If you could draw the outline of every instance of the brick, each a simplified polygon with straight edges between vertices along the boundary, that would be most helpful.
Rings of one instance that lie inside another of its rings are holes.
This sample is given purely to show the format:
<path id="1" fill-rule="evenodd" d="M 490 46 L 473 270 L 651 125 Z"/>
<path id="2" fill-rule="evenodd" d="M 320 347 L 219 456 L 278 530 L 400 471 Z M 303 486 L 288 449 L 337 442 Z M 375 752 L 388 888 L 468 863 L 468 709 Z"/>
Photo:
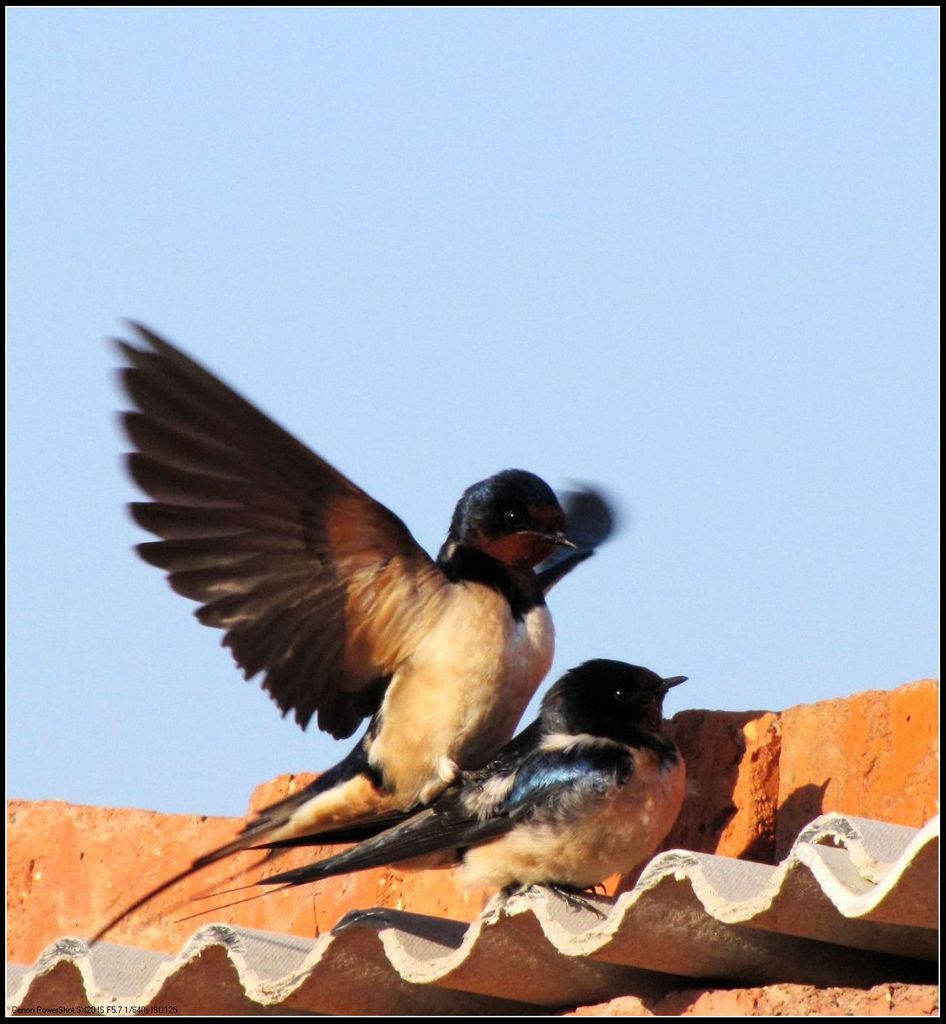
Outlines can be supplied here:
<path id="1" fill-rule="evenodd" d="M 621 997 L 608 1002 L 579 1008 L 564 1015 L 583 1016 L 815 1016 L 834 1015 L 857 1016 L 939 1016 L 938 988 L 934 985 L 898 984 L 879 985 L 869 989 L 841 988 L 823 988 L 794 984 L 781 984 L 745 989 L 697 989 L 674 992 L 658 999 L 641 999 L 635 996 Z"/>
<path id="2" fill-rule="evenodd" d="M 776 850 L 777 858 L 786 856 L 802 827 L 822 813 L 840 812 L 919 828 L 938 812 L 938 682 L 925 679 L 888 691 L 866 691 L 847 698 L 791 708 L 779 715 L 782 735 L 779 774 Z"/>
<path id="3" fill-rule="evenodd" d="M 701 711 L 686 711 L 676 715 L 669 725 L 686 761 L 689 781 L 688 794 L 679 820 L 664 845 L 770 863 L 774 857 L 779 770 L 780 730 L 778 716 L 768 712 L 732 713 Z"/>

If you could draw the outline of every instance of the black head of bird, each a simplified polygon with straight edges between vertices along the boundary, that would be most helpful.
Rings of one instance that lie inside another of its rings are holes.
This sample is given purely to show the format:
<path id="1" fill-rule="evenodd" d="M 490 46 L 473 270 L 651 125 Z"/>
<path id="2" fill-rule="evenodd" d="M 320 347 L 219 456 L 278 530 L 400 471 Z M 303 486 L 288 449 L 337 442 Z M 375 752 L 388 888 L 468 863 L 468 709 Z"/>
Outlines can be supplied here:
<path id="1" fill-rule="evenodd" d="M 466 488 L 457 504 L 440 558 L 448 560 L 457 545 L 478 550 L 505 565 L 519 569 L 530 569 L 549 557 L 557 547 L 577 549 L 577 545 L 566 535 L 566 515 L 555 493 L 541 478 L 526 470 L 508 469 Z"/>
<path id="2" fill-rule="evenodd" d="M 663 715 L 663 700 L 669 689 L 687 680 L 685 676 L 664 678 L 646 668 L 608 659 L 594 659 L 570 670 L 551 687 L 542 702 L 541 719 L 545 730 L 571 734 L 585 734 L 631 743 L 637 741 L 641 733 L 657 733 L 661 727 Z"/>

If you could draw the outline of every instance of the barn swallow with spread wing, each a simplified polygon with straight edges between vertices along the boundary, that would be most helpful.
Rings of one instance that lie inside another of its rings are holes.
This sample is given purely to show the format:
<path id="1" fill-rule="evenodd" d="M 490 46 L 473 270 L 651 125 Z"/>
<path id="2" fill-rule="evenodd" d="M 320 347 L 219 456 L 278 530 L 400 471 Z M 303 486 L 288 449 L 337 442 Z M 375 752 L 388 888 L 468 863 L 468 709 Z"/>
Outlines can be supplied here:
<path id="1" fill-rule="evenodd" d="M 123 413 L 123 426 L 135 449 L 127 458 L 130 475 L 151 500 L 130 505 L 135 522 L 161 539 L 137 545 L 143 560 L 167 572 L 173 590 L 200 603 L 198 621 L 225 631 L 223 640 L 247 679 L 264 672 L 263 685 L 285 715 L 291 710 L 304 729 L 315 715 L 319 727 L 338 739 L 349 736 L 368 717 L 368 729 L 349 755 L 301 792 L 263 810 L 233 841 L 203 856 L 134 906 L 138 906 L 186 875 L 239 850 L 328 833 L 341 840 L 377 832 L 379 819 L 430 802 L 461 770 L 482 766 L 511 738 L 527 704 L 553 661 L 554 630 L 545 599 L 547 591 L 611 533 L 614 518 L 606 501 L 592 489 L 567 493 L 562 504 L 544 480 L 524 470 L 505 470 L 468 488 L 460 498 L 436 562 L 420 547 L 399 518 L 171 343 L 139 324 L 132 324 L 136 342 L 116 341 L 126 362 L 120 379 L 136 410 Z"/>
<path id="2" fill-rule="evenodd" d="M 479 770 L 461 772 L 454 783 L 429 804 L 392 827 L 339 854 L 312 864 L 259 880 L 259 885 L 289 888 L 341 874 L 393 864 L 416 869 L 460 865 L 460 882 L 512 890 L 520 886 L 548 884 L 570 899 L 570 891 L 589 888 L 614 873 L 626 873 L 651 856 L 677 819 L 685 794 L 685 766 L 679 750 L 663 729 L 662 702 L 669 689 L 685 681 L 686 677 L 662 678 L 649 669 L 599 658 L 569 671 L 545 694 L 538 719 L 502 749 L 491 763 Z"/>

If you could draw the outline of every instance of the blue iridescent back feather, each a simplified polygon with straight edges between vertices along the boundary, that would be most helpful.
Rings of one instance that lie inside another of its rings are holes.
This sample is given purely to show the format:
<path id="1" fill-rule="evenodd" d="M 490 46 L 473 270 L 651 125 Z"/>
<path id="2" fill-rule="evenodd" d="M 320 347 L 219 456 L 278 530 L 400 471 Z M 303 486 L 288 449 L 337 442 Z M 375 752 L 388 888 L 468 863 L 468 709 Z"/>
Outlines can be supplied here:
<path id="1" fill-rule="evenodd" d="M 512 788 L 497 811 L 505 811 L 527 801 L 541 800 L 544 790 L 566 787 L 573 793 L 576 788 L 584 792 L 603 793 L 613 786 L 622 784 L 633 774 L 633 759 L 627 751 L 615 746 L 597 746 L 577 745 L 571 749 L 543 751 L 528 759 L 518 771 Z"/>

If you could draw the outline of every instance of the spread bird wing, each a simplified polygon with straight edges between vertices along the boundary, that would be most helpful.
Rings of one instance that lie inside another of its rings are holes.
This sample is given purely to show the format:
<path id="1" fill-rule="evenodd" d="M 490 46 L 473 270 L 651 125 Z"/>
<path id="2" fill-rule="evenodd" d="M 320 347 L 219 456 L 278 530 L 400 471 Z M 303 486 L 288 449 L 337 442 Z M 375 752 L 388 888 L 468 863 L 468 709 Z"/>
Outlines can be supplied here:
<path id="1" fill-rule="evenodd" d="M 202 605 L 195 614 L 203 624 L 225 630 L 223 639 L 247 679 L 264 672 L 263 685 L 285 715 L 291 710 L 304 729 L 316 713 L 318 726 L 338 738 L 346 737 L 379 706 L 391 673 L 416 645 L 417 631 L 442 598 L 448 581 L 399 518 L 184 353 L 142 325 L 132 324 L 137 343 L 117 341 L 126 362 L 120 378 L 136 409 L 123 414 L 123 424 L 135 450 L 127 456 L 130 475 L 151 500 L 130 505 L 134 520 L 161 539 L 137 546 L 142 559 L 166 571 L 172 589 Z"/>
<path id="2" fill-rule="evenodd" d="M 529 817 L 542 812 L 569 814 L 569 810 L 580 811 L 593 793 L 602 793 L 628 778 L 634 769 L 630 753 L 616 745 L 579 744 L 567 750 L 537 750 L 511 771 L 496 770 L 496 765 L 467 774 L 433 804 L 400 823 L 336 856 L 260 880 L 260 884 L 294 886 L 349 872 L 396 863 L 436 853 L 460 850 L 501 836 Z"/>

